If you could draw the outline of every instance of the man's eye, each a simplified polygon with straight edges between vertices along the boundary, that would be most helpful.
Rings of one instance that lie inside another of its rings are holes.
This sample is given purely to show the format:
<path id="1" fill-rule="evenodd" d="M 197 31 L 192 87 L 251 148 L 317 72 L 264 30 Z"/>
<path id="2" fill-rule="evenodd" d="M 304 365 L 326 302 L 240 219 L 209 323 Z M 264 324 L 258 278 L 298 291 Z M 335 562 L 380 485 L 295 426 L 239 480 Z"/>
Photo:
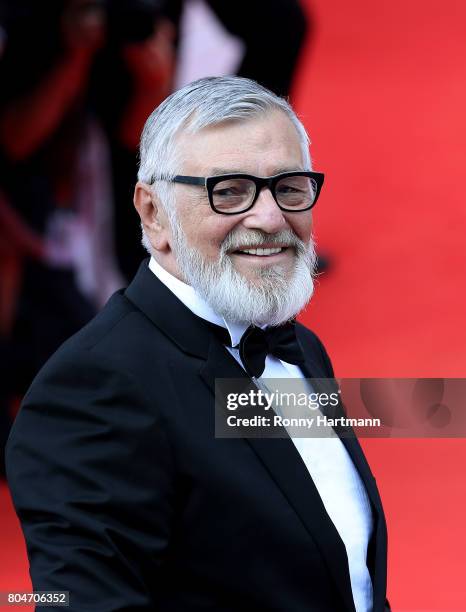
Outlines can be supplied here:
<path id="1" fill-rule="evenodd" d="M 228 198 L 244 196 L 247 192 L 246 190 L 239 187 L 223 187 L 220 189 L 214 189 L 214 196 L 217 198 Z"/>
<path id="2" fill-rule="evenodd" d="M 293 185 L 279 185 L 278 189 L 277 187 L 277 192 L 281 194 L 286 194 L 301 193 L 304 191 L 303 190 Z"/>
<path id="3" fill-rule="evenodd" d="M 213 193 L 215 197 L 226 197 L 230 196 L 241 195 L 241 191 L 236 188 L 230 188 L 215 189 Z"/>

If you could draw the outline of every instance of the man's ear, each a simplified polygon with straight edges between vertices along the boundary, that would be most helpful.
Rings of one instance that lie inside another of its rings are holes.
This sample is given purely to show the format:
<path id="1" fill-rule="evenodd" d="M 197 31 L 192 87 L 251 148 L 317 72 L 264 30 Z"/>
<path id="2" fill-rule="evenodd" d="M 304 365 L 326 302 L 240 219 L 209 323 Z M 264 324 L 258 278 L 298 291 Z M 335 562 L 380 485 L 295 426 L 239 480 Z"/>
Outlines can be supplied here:
<path id="1" fill-rule="evenodd" d="M 142 182 L 138 182 L 135 187 L 133 202 L 136 209 L 140 217 L 143 228 L 153 248 L 158 251 L 165 251 L 169 249 L 168 236 L 168 221 L 165 213 L 156 195 L 148 184 Z"/>

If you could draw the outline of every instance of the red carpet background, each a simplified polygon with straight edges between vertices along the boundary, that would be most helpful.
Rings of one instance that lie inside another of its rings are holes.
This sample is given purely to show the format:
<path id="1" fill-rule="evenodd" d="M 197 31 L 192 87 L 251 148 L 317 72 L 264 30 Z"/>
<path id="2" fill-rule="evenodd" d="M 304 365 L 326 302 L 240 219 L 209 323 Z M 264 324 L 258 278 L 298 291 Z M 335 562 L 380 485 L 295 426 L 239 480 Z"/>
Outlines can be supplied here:
<path id="1" fill-rule="evenodd" d="M 466 299 L 466 213 L 464 192 L 466 125 L 466 35 L 466 3 L 462 0 L 352 0 L 314 0 L 308 4 L 316 22 L 315 39 L 303 55 L 294 93 L 295 103 L 312 137 L 315 168 L 326 173 L 326 185 L 315 211 L 315 232 L 320 248 L 332 258 L 332 269 L 321 278 L 315 299 L 303 318 L 324 340 L 339 376 L 466 377 L 466 328 L 464 324 Z M 389 595 L 394 611 L 466 611 L 466 556 L 465 485 L 466 441 L 459 440 L 367 440 L 363 442 L 381 490 L 389 527 Z M 0 590 L 28 589 L 27 564 L 18 524 L 10 508 L 6 490 L 0 490 L 2 545 L 0 549 Z"/>
<path id="2" fill-rule="evenodd" d="M 333 258 L 334 268 L 321 278 L 317 293 L 303 320 L 323 338 L 339 376 L 466 377 L 466 246 L 466 212 L 464 191 L 466 126 L 466 35 L 466 2 L 451 0 L 376 0 L 314 0 L 310 3 L 317 25 L 315 44 L 304 55 L 294 97 L 314 144 L 311 149 L 316 169 L 326 172 L 326 185 L 314 213 L 316 241 Z M 466 610 L 466 486 L 465 482 L 466 440 L 370 440 L 362 441 L 382 493 L 389 529 L 389 597 L 394 610 L 436 610 L 444 612 Z"/>

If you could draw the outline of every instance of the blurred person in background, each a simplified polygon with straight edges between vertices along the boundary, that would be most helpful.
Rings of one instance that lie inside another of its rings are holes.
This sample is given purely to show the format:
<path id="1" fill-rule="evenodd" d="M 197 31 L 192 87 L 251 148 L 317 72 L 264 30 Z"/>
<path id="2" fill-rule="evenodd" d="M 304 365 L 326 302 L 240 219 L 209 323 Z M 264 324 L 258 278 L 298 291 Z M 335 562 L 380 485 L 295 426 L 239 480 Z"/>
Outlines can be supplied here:
<path id="1" fill-rule="evenodd" d="M 0 264 L 2 271 L 2 373 L 2 419 L 7 419 L 15 396 L 21 395 L 41 365 L 63 340 L 86 322 L 97 310 L 90 291 L 86 294 L 78 285 L 77 255 L 79 238 L 86 239 L 85 216 L 79 209 L 80 185 L 88 185 L 83 176 L 78 178 L 79 158 L 84 159 L 84 147 L 89 135 L 88 126 L 82 104 L 89 63 L 102 38 L 102 31 L 98 23 L 70 19 L 74 8 L 70 2 L 62 11 L 55 1 L 39 7 L 27 2 L 18 2 L 7 6 L 7 38 L 0 66 L 0 186 L 2 191 L 0 207 L 3 224 Z"/>
<path id="2" fill-rule="evenodd" d="M 0 213 L 2 224 L 0 267 L 2 271 L 1 304 L 1 355 L 10 375 L 2 378 L 2 420 L 13 397 L 22 394 L 41 365 L 64 340 L 87 322 L 114 291 L 124 284 L 113 254 L 112 228 L 113 224 L 112 157 L 109 145 L 119 138 L 123 146 L 135 147 L 144 118 L 168 90 L 164 87 L 159 91 L 161 61 L 155 57 L 152 42 L 157 39 L 155 11 L 151 15 L 142 41 L 124 37 L 123 27 L 138 27 L 124 20 L 132 13 L 128 2 L 99 3 L 82 0 L 53 1 L 43 4 L 23 1 L 8 5 L 5 13 L 8 35 L 0 65 L 1 92 L 0 97 Z M 103 59 L 118 43 L 121 62 L 133 81 L 124 100 L 125 108 L 120 109 L 119 123 L 111 124 L 107 115 L 103 121 L 98 118 L 98 84 L 113 87 L 108 79 L 98 79 L 105 65 Z"/>

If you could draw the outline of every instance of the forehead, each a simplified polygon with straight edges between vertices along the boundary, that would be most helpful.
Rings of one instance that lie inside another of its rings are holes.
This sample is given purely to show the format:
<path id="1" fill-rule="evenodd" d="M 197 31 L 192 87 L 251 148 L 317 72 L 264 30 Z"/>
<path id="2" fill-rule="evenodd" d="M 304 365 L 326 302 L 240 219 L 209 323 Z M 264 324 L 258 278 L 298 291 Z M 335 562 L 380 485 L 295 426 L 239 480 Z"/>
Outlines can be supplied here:
<path id="1" fill-rule="evenodd" d="M 287 170 L 304 169 L 304 163 L 300 141 L 296 128 L 289 118 L 282 111 L 273 111 L 266 114 L 242 121 L 228 121 L 205 128 L 193 134 L 183 133 L 177 138 L 177 146 L 183 168 L 182 173 L 202 176 L 226 172 L 243 172 L 265 176 Z"/>

